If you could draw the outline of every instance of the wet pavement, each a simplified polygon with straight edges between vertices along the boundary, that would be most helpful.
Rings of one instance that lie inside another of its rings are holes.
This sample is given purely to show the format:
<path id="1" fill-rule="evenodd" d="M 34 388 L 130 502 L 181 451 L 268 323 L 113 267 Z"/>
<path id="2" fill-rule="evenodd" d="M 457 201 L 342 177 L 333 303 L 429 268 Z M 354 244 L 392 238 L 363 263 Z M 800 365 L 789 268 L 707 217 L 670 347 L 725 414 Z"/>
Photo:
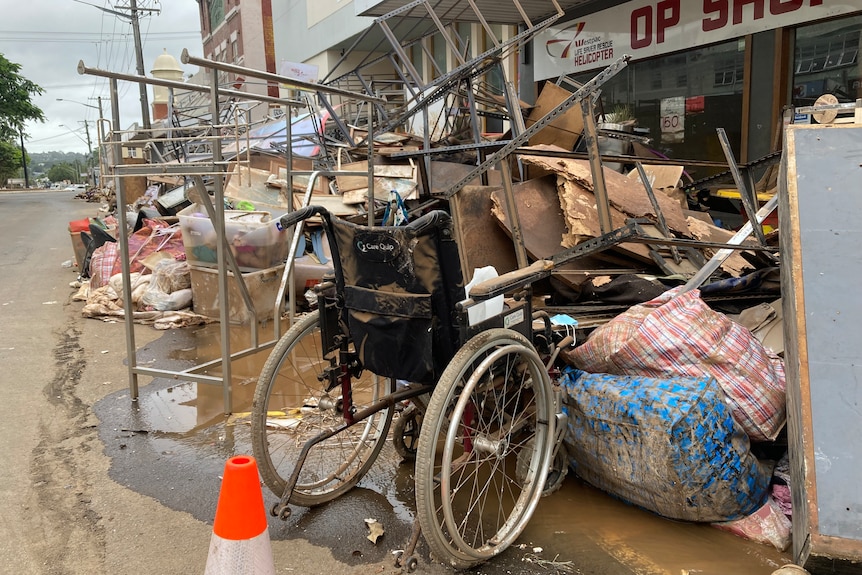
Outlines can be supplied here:
<path id="1" fill-rule="evenodd" d="M 587 485 L 575 477 L 568 477 L 561 490 L 542 500 L 520 541 L 493 561 L 467 572 L 472 573 L 551 573 L 667 575 L 711 574 L 768 575 L 791 558 L 766 545 L 749 542 L 709 526 L 671 521 L 626 504 Z M 224 416 L 221 387 L 159 378 L 141 387 L 138 403 L 131 407 L 127 390 L 113 393 L 94 405 L 106 454 L 111 460 L 110 477 L 118 483 L 205 522 L 212 523 L 225 460 L 234 455 L 251 453 L 248 416 L 257 375 L 269 352 L 265 351 L 233 363 L 233 415 Z M 314 509 L 295 507 L 287 522 L 269 516 L 269 534 L 273 540 L 303 540 L 332 549 L 333 557 L 348 565 L 358 566 L 384 561 L 409 538 L 414 513 L 412 464 L 402 463 L 389 442 L 360 486 L 335 501 Z M 138 350 L 138 365 L 178 371 L 219 356 L 218 325 L 172 330 Z M 375 518 L 385 527 L 385 536 L 376 547 L 366 540 L 365 518 Z M 419 539 L 420 574 L 429 561 L 427 546 Z M 233 328 L 232 346 L 242 346 L 245 330 Z M 265 505 L 269 508 L 277 499 L 263 486 Z"/>

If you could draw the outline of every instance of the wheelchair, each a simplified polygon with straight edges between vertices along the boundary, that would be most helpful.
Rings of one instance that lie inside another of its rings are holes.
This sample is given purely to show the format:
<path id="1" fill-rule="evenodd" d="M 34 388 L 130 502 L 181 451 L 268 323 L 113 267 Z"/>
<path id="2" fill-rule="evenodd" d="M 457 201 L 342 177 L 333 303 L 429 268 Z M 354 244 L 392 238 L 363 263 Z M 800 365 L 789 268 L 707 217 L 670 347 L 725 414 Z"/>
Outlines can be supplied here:
<path id="1" fill-rule="evenodd" d="M 403 226 L 363 226 L 338 217 L 319 206 L 304 207 L 281 218 L 285 229 L 315 215 L 322 221 L 331 249 L 334 273 L 317 286 L 317 309 L 301 318 L 277 342 L 263 368 L 255 391 L 252 414 L 253 450 L 265 485 L 281 499 L 269 512 L 286 520 L 291 504 L 310 507 L 324 504 L 347 492 L 362 479 L 391 435 L 399 453 L 415 459 L 416 521 L 410 543 L 395 563 L 412 571 L 418 561 L 412 556 L 420 531 L 437 559 L 457 569 L 466 569 L 490 559 L 508 548 L 524 530 L 542 495 L 559 487 L 568 464 L 560 446 L 566 420 L 560 409 L 560 392 L 552 382 L 558 350 L 572 341 L 554 332 L 546 313 L 532 311 L 531 292 L 532 270 L 528 268 L 484 282 L 466 294 L 449 214 L 436 209 Z M 471 326 L 470 308 L 504 293 L 516 295 L 501 313 Z M 406 407 L 392 423 L 396 409 Z"/>

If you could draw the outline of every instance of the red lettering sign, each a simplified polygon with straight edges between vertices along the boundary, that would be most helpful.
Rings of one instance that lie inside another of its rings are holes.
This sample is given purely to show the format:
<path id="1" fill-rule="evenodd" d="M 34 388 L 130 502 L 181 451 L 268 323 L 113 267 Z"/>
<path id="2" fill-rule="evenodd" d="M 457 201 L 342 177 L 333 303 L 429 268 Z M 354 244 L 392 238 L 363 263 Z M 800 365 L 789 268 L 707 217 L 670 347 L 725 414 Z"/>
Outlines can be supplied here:
<path id="1" fill-rule="evenodd" d="M 758 20 L 764 18 L 764 0 L 735 0 L 733 4 L 734 5 L 733 12 L 733 21 L 734 25 L 742 23 L 743 19 L 743 11 L 746 4 L 754 4 L 754 20 Z"/>
<path id="2" fill-rule="evenodd" d="M 746 6 L 753 5 L 753 21 L 765 18 L 766 4 L 765 0 L 703 0 L 703 9 L 702 30 L 706 32 L 718 30 L 725 27 L 728 23 L 731 10 L 733 15 L 732 24 L 737 25 L 743 23 Z M 769 0 L 768 6 L 769 14 L 774 16 L 793 12 L 802 8 L 806 0 Z M 808 0 L 811 7 L 822 5 L 824 0 Z"/>
<path id="3" fill-rule="evenodd" d="M 680 23 L 680 4 L 679 0 L 663 0 L 657 4 L 656 8 L 657 16 L 657 27 L 656 42 L 659 44 L 664 42 L 665 38 L 665 30 Z"/>
<path id="4" fill-rule="evenodd" d="M 802 7 L 804 0 L 770 0 L 770 13 L 774 15 L 782 14 L 795 11 Z"/>
<path id="5" fill-rule="evenodd" d="M 703 11 L 704 15 L 716 14 L 714 17 L 706 18 L 702 19 L 702 30 L 706 32 L 720 29 L 724 27 L 728 22 L 729 13 L 727 0 L 703 0 Z"/>
<path id="6" fill-rule="evenodd" d="M 653 24 L 653 15 L 651 6 L 647 6 L 634 10 L 631 14 L 631 47 L 634 49 L 646 48 L 651 44 L 651 40 Z M 643 28 L 641 33 L 640 22 L 643 21 Z"/>
<path id="7" fill-rule="evenodd" d="M 662 0 L 657 3 L 653 13 L 653 6 L 645 6 L 632 11 L 630 32 L 632 49 L 646 48 L 651 45 L 654 36 L 658 45 L 665 41 L 665 33 L 667 29 L 678 24 L 680 20 L 680 0 Z M 652 28 L 655 21 L 655 29 Z"/>

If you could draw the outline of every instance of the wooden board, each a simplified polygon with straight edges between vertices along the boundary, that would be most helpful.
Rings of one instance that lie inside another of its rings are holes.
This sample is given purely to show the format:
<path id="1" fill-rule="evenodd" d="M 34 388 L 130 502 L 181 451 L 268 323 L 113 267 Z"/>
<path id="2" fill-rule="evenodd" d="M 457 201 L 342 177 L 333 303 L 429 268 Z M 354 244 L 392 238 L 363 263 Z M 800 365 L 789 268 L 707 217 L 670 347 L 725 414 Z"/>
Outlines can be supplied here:
<path id="1" fill-rule="evenodd" d="M 733 237 L 734 233 L 716 226 L 710 223 L 706 223 L 703 219 L 688 215 L 687 220 L 691 237 L 700 241 L 726 243 Z M 739 277 L 752 270 L 753 266 L 744 258 L 740 255 L 740 251 L 735 251 L 724 260 L 719 267 L 733 277 Z M 704 254 L 707 259 L 714 255 L 715 250 L 705 249 Z"/>
<path id="2" fill-rule="evenodd" d="M 464 278 L 471 278 L 474 269 L 491 265 L 501 274 L 518 269 L 513 242 L 500 227 L 492 214 L 492 194 L 502 189 L 494 186 L 465 186 L 460 192 L 452 197 L 450 202 Z"/>
<path id="3" fill-rule="evenodd" d="M 396 164 L 392 165 L 374 164 L 374 173 L 375 179 L 378 177 L 398 179 L 410 179 L 416 182 L 416 169 L 414 165 L 410 164 Z M 368 185 L 368 180 L 367 176 L 342 176 L 336 175 L 335 178 L 338 188 L 341 193 L 358 189 L 367 189 Z M 363 161 L 346 164 L 340 166 L 339 171 L 364 172 L 368 172 L 368 161 Z M 375 193 L 377 190 L 378 185 L 375 185 Z"/>
<path id="4" fill-rule="evenodd" d="M 559 203 L 562 209 L 568 230 L 563 238 L 562 245 L 566 248 L 572 247 L 585 240 L 602 235 L 599 222 L 599 218 L 594 195 L 578 182 L 559 177 L 558 184 Z M 642 263 L 652 264 L 652 260 L 649 254 L 649 249 L 645 244 L 628 243 L 617 246 L 616 250 L 637 260 Z M 611 224 L 616 229 L 624 226 L 627 216 L 612 206 L 611 211 Z"/>
<path id="5" fill-rule="evenodd" d="M 429 177 L 431 190 L 430 194 L 442 194 L 448 190 L 451 186 L 458 182 L 475 168 L 475 166 L 452 162 L 440 161 L 430 161 L 431 168 Z M 492 186 L 500 186 L 502 183 L 500 172 L 496 170 L 490 170 L 487 172 L 488 178 L 488 184 Z M 471 185 L 482 185 L 478 177 L 468 184 Z"/>
<path id="6" fill-rule="evenodd" d="M 858 486 L 862 468 L 862 455 L 860 406 L 862 402 L 862 346 L 862 305 L 856 293 L 862 278 L 862 260 L 859 253 L 862 231 L 859 215 L 862 205 L 858 182 L 862 155 L 859 145 L 862 135 L 861 126 L 790 125 L 785 129 L 785 171 L 780 198 L 781 269 L 788 410 L 788 437 L 793 513 L 793 560 L 813 574 L 858 575 L 862 561 L 862 489 Z"/>
<path id="7" fill-rule="evenodd" d="M 564 250 L 563 240 L 569 235 L 564 214 L 560 204 L 556 183 L 556 176 L 547 176 L 514 185 L 513 191 L 526 249 L 530 258 L 541 259 L 550 257 Z M 560 267 L 559 279 L 573 288 L 579 285 L 590 275 L 585 272 L 607 268 L 607 263 L 597 257 L 583 257 Z M 493 207 L 493 214 L 511 237 L 511 224 L 503 190 L 499 188 L 492 193 Z"/>

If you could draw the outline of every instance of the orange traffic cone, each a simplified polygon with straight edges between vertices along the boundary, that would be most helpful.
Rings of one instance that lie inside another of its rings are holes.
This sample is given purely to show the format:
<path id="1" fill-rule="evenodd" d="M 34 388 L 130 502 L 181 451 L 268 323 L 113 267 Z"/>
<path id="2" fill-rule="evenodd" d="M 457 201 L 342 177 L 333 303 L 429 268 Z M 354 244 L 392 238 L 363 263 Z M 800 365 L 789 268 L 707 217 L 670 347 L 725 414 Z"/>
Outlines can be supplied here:
<path id="1" fill-rule="evenodd" d="M 266 516 L 256 462 L 252 456 L 234 456 L 226 462 L 213 528 L 213 532 L 206 566 L 205 575 L 271 575 L 275 574 Z"/>

